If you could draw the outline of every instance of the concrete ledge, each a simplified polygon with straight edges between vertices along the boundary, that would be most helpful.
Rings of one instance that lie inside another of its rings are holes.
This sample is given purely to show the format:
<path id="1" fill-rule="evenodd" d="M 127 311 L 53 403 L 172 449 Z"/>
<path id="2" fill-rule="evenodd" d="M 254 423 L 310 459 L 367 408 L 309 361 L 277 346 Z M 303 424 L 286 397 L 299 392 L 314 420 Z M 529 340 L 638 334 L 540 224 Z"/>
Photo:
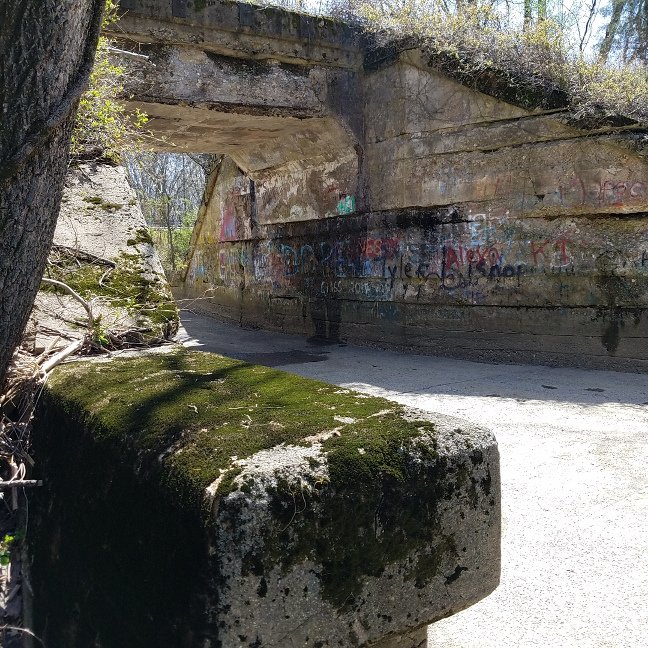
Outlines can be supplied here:
<path id="1" fill-rule="evenodd" d="M 223 0 L 120 0 L 120 9 L 124 12 L 115 31 L 115 36 L 141 42 L 161 42 L 196 46 L 228 56 L 244 56 L 261 60 L 268 59 L 299 64 L 318 64 L 333 67 L 359 69 L 362 65 L 363 57 L 355 27 L 327 18 L 315 17 L 275 7 L 262 7 L 243 2 Z"/>
<path id="2" fill-rule="evenodd" d="M 382 399 L 368 398 L 340 388 L 208 354 L 178 351 L 101 362 L 76 363 L 62 368 L 52 380 L 42 402 L 34 445 L 47 487 L 34 504 L 32 547 L 37 628 L 53 648 L 167 646 L 284 648 L 288 646 L 371 646 L 409 648 L 423 645 L 426 624 L 468 607 L 498 586 L 500 525 L 498 452 L 492 434 L 461 421 L 409 411 Z"/>

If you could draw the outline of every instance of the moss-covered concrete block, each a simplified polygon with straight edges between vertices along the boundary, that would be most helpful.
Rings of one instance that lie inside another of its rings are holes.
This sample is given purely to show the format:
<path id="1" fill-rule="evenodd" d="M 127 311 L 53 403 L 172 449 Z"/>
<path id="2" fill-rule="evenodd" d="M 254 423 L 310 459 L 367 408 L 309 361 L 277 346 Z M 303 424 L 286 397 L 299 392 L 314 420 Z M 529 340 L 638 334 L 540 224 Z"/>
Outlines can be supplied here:
<path id="1" fill-rule="evenodd" d="M 68 172 L 53 244 L 44 278 L 64 282 L 92 306 L 94 321 L 91 338 L 96 346 L 141 346 L 160 344 L 177 333 L 179 319 L 162 266 L 135 193 L 129 185 L 124 167 L 92 162 L 72 167 Z M 36 298 L 31 319 L 35 353 L 40 353 L 51 344 L 64 346 L 72 340 L 82 340 L 88 333 L 88 315 L 86 309 L 63 289 L 44 283 Z"/>
<path id="2" fill-rule="evenodd" d="M 76 363 L 60 368 L 49 384 L 38 416 L 35 447 L 47 486 L 35 504 L 32 546 L 37 625 L 52 648 L 145 646 L 248 647 L 419 646 L 427 624 L 465 608 L 490 593 L 498 585 L 500 525 L 498 455 L 493 435 L 459 421 L 410 411 L 385 400 L 368 397 L 322 383 L 212 355 L 181 350 L 109 361 Z"/>

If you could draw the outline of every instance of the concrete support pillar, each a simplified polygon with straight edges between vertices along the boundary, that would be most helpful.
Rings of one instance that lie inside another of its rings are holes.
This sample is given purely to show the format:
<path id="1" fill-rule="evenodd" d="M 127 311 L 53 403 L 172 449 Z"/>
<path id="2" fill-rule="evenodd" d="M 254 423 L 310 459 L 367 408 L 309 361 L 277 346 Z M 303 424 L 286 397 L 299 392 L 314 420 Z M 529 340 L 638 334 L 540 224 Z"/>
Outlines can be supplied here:
<path id="1" fill-rule="evenodd" d="M 397 636 L 393 636 L 378 643 L 372 645 L 372 648 L 427 648 L 428 646 L 427 638 L 428 626 L 424 626 L 416 630 Z"/>

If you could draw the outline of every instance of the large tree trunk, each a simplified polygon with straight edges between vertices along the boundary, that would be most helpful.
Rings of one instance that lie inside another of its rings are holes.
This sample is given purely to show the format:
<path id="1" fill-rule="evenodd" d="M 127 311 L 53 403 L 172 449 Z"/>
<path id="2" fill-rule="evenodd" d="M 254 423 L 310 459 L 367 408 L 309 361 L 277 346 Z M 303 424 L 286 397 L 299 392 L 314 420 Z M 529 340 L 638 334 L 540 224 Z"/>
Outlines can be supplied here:
<path id="1" fill-rule="evenodd" d="M 75 110 L 91 69 L 99 33 L 104 0 L 0 0 L 0 385 L 3 380 L 14 349 L 21 339 L 42 275 L 53 236 L 68 162 L 68 146 Z"/>
<path id="2" fill-rule="evenodd" d="M 525 31 L 529 29 L 531 25 L 532 21 L 532 4 L 531 0 L 524 0 L 524 29 Z"/>

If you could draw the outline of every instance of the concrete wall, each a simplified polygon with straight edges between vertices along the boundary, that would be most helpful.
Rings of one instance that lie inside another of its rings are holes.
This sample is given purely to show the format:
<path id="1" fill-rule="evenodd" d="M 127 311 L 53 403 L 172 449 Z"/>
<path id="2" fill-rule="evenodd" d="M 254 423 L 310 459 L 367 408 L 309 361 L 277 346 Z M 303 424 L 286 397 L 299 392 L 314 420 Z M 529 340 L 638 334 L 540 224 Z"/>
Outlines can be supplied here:
<path id="1" fill-rule="evenodd" d="M 335 68 L 357 68 L 362 63 L 362 53 L 355 40 L 356 30 L 349 25 L 323 17 L 315 17 L 271 7 L 259 7 L 244 1 L 228 0 L 119 0 L 121 19 L 115 31 L 116 36 L 140 41 L 187 45 L 230 56 L 261 60 L 268 59 L 291 63 L 318 63 Z"/>
<path id="2" fill-rule="evenodd" d="M 362 164 L 367 209 L 346 215 L 321 198 L 327 183 L 321 179 L 316 201 L 303 186 L 317 186 L 317 172 L 308 177 L 300 169 L 293 178 L 274 176 L 271 169 L 254 183 L 255 196 L 273 193 L 261 211 L 249 201 L 250 178 L 230 160 L 223 162 L 210 203 L 196 231 L 185 285 L 177 290 L 180 297 L 201 298 L 195 306 L 234 321 L 323 337 L 474 358 L 632 369 L 648 368 L 648 219 L 648 167 L 641 150 L 643 135 L 627 129 L 584 130 L 562 112 L 531 112 L 469 89 L 427 67 L 419 52 L 410 51 L 388 66 L 365 72 L 363 84 L 365 131 Z M 338 202 L 339 189 L 332 186 L 332 194 Z"/>
<path id="3" fill-rule="evenodd" d="M 467 217 L 493 216 L 512 217 L 551 217 L 579 215 L 630 214 L 648 210 L 648 180 L 646 158 L 638 153 L 645 144 L 644 133 L 635 134 L 630 130 L 604 128 L 597 130 L 578 128 L 564 112 L 530 112 L 469 89 L 426 66 L 424 56 L 418 51 L 403 52 L 395 64 L 366 74 L 365 82 L 366 156 L 368 161 L 371 208 L 377 210 L 422 206 L 458 205 Z"/>
<path id="4" fill-rule="evenodd" d="M 51 648 L 377 648 L 425 648 L 425 625 L 465 609 L 492 592 L 499 582 L 501 518 L 498 449 L 491 433 L 458 419 L 419 412 L 345 390 L 264 367 L 249 365 L 217 355 L 175 348 L 166 352 L 75 363 L 56 369 L 40 399 L 32 449 L 44 485 L 30 500 L 30 579 L 35 605 L 34 631 Z M 242 421 L 241 405 L 255 405 Z M 296 494 L 305 507 L 295 509 Z"/>
<path id="5" fill-rule="evenodd" d="M 636 126 L 584 126 L 564 109 L 523 106 L 504 101 L 501 86 L 486 94 L 439 72 L 438 64 L 419 49 L 383 53 L 366 50 L 352 28 L 275 9 L 251 10 L 248 5 L 222 0 L 196 4 L 161 0 L 123 0 L 121 7 L 131 9 L 120 26 L 121 37 L 138 44 L 156 65 L 133 77 L 131 104 L 150 111 L 153 125 L 181 150 L 212 151 L 228 156 L 210 182 L 213 192 L 196 228 L 186 280 L 177 295 L 199 301 L 193 305 L 238 322 L 312 334 L 324 338 L 399 347 L 474 358 L 643 369 L 648 366 L 647 278 L 648 270 L 648 169 L 644 132 Z"/>

